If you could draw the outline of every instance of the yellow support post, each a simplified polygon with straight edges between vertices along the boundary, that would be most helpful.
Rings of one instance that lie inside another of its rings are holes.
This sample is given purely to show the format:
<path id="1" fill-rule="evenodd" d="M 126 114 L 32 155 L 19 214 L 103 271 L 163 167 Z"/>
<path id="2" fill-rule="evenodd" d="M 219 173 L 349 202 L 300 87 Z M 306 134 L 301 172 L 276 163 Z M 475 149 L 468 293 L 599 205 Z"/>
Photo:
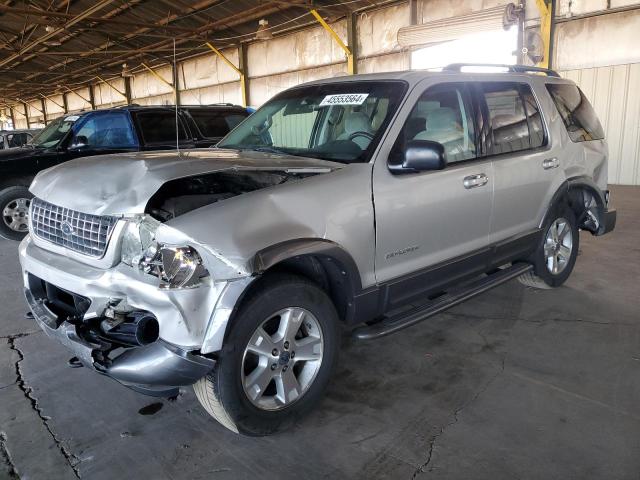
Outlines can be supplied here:
<path id="1" fill-rule="evenodd" d="M 315 9 L 309 11 L 322 26 L 333 38 L 340 47 L 345 53 L 347 57 L 347 65 L 348 73 L 351 75 L 355 73 L 354 57 L 352 52 L 350 48 L 345 44 L 337 33 L 333 29 L 322 17 Z"/>
<path id="2" fill-rule="evenodd" d="M 246 78 L 244 72 L 234 64 L 218 49 L 208 42 L 206 42 L 207 47 L 211 50 L 220 58 L 231 68 L 239 74 L 240 78 L 240 82 L 243 106 L 247 107 L 247 99 Z"/>
<path id="3" fill-rule="evenodd" d="M 543 43 L 543 57 L 537 66 L 545 68 L 549 68 L 550 62 L 551 28 L 552 14 L 551 5 L 547 5 L 546 0 L 535 0 L 540 14 L 540 32 Z"/>

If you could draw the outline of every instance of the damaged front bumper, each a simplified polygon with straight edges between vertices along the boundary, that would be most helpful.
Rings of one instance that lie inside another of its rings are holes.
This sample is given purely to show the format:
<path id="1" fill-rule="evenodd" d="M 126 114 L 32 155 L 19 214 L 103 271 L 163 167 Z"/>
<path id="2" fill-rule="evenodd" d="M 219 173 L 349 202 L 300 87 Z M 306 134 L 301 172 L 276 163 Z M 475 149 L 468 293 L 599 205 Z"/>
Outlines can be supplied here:
<path id="1" fill-rule="evenodd" d="M 73 355 L 85 366 L 114 379 L 124 385 L 142 393 L 155 396 L 171 396 L 178 393 L 178 387 L 192 384 L 205 375 L 215 366 L 215 360 L 199 355 L 192 354 L 161 340 L 148 345 L 130 348 L 107 362 L 97 354 L 102 352 L 104 346 L 100 343 L 93 343 L 78 334 L 77 326 L 67 321 L 60 323 L 57 315 L 53 313 L 41 299 L 36 299 L 30 290 L 26 288 L 25 295 L 28 304 L 38 325 L 48 336 L 57 340 L 70 350 Z"/>
<path id="2" fill-rule="evenodd" d="M 65 345 L 83 365 L 116 380 L 126 386 L 146 394 L 168 396 L 175 394 L 177 387 L 191 385 L 208 373 L 215 366 L 215 360 L 204 354 L 220 350 L 226 326 L 236 301 L 244 287 L 243 281 L 208 283 L 197 288 L 175 291 L 164 291 L 159 289 L 155 279 L 125 265 L 120 265 L 107 269 L 96 268 L 39 247 L 28 237 L 20 244 L 20 259 L 23 270 L 26 300 L 37 323 L 47 335 Z M 148 344 L 126 345 L 112 342 L 100 326 L 110 305 L 124 305 L 133 312 L 146 312 L 158 320 L 158 338 Z"/>

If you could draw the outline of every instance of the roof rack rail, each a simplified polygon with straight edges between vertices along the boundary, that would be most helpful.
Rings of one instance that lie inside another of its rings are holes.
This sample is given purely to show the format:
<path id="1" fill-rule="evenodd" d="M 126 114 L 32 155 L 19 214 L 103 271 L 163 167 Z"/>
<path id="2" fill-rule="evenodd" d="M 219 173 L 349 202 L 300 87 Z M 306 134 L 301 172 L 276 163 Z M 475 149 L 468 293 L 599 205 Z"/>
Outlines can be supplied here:
<path id="1" fill-rule="evenodd" d="M 560 76 L 555 70 L 539 67 L 523 65 L 495 64 L 473 63 L 454 63 L 448 65 L 442 69 L 442 71 L 449 72 L 461 72 L 462 67 L 489 67 L 504 68 L 513 73 L 525 73 L 534 72 L 547 74 L 547 76 L 560 77 Z"/>

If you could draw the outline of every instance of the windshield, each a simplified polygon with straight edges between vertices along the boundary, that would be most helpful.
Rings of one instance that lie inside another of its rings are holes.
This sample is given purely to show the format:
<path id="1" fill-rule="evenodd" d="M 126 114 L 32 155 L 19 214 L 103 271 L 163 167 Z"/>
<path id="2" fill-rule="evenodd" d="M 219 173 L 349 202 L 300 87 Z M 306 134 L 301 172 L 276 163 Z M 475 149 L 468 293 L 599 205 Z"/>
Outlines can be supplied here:
<path id="1" fill-rule="evenodd" d="M 348 163 L 369 161 L 378 142 L 398 107 L 406 89 L 406 83 L 398 81 L 360 81 L 316 85 L 290 89 L 273 98 L 242 123 L 217 145 L 221 148 L 246 149 L 311 157 Z"/>
<path id="2" fill-rule="evenodd" d="M 61 117 L 53 121 L 34 137 L 30 144 L 36 147 L 45 148 L 51 148 L 56 147 L 65 136 L 75 122 L 79 118 L 76 114 L 71 116 Z"/>

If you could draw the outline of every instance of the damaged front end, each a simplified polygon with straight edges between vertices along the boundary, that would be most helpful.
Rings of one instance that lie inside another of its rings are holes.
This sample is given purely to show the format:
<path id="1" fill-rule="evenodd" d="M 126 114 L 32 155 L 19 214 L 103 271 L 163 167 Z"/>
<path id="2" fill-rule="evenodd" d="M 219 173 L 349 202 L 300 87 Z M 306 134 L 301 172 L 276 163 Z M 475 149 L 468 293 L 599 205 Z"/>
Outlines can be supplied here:
<path id="1" fill-rule="evenodd" d="M 216 354 L 222 347 L 227 325 L 240 297 L 255 277 L 247 260 L 220 251 L 209 238 L 195 239 L 174 226 L 176 220 L 191 216 L 189 222 L 208 223 L 209 217 L 195 210 L 240 196 L 333 170 L 321 161 L 309 168 L 307 160 L 264 157 L 243 159 L 225 157 L 236 153 L 200 150 L 176 159 L 170 153 L 150 154 L 141 158 L 118 156 L 99 162 L 78 161 L 74 166 L 64 165 L 41 173 L 30 189 L 35 196 L 30 214 L 30 233 L 19 246 L 27 302 L 40 328 L 69 348 L 81 364 L 140 392 L 155 395 L 173 395 L 178 387 L 194 384 L 214 367 Z M 98 176 L 105 179 L 97 185 L 89 185 L 86 179 Z M 118 164 L 114 174 L 104 171 L 105 165 Z M 223 225 L 229 235 L 233 235 L 232 225 Z M 64 190 L 52 188 L 58 184 L 66 186 Z"/>
<path id="2" fill-rule="evenodd" d="M 220 348 L 226 325 L 238 297 L 251 280 L 247 275 L 230 283 L 226 278 L 231 270 L 237 276 L 239 272 L 199 245 L 147 215 L 118 220 L 125 223 L 117 245 L 120 251 L 120 262 L 107 269 L 83 265 L 71 258 L 58 255 L 41 248 L 29 237 L 21 244 L 20 253 L 24 270 L 26 299 L 36 321 L 46 334 L 64 344 L 81 363 L 137 391 L 151 395 L 170 396 L 176 393 L 178 387 L 193 384 L 215 366 L 214 352 Z"/>

